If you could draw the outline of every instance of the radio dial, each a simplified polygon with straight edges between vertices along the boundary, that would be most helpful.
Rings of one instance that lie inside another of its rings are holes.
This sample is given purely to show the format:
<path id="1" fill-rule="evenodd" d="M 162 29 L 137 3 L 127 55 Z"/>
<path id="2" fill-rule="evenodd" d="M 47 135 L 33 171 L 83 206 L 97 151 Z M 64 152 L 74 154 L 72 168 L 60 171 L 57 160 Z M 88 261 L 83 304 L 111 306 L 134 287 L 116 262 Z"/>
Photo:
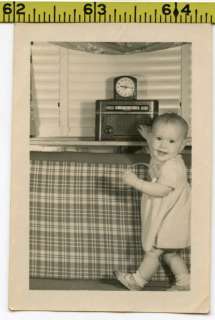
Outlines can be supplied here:
<path id="1" fill-rule="evenodd" d="M 113 134 L 113 130 L 114 131 L 112 126 L 106 126 L 104 130 L 105 133 L 108 134 Z"/>

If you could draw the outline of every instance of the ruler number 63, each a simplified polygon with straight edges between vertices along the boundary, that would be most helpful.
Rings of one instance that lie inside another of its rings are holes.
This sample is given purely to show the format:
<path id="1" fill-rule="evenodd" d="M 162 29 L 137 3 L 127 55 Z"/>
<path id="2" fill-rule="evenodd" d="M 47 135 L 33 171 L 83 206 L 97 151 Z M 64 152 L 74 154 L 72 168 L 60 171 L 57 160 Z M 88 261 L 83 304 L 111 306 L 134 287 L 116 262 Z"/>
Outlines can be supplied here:
<path id="1" fill-rule="evenodd" d="M 173 13 L 174 15 L 178 15 L 179 13 L 183 13 L 187 15 L 189 15 L 191 13 L 190 6 L 189 4 L 186 4 L 182 9 L 178 10 L 176 6 L 175 9 L 172 9 L 171 4 L 164 4 L 162 7 L 162 13 L 165 15 L 169 15 Z"/>
<path id="2" fill-rule="evenodd" d="M 96 5 L 96 10 L 95 7 L 94 6 L 95 4 L 88 3 L 84 5 L 84 13 L 87 14 L 93 14 L 93 13 L 95 9 L 97 14 L 101 15 L 106 14 L 106 5 L 104 4 L 100 4 Z"/>
<path id="3" fill-rule="evenodd" d="M 13 4 L 11 3 L 5 3 L 3 7 L 3 13 L 6 14 L 12 14 L 13 12 Z M 25 6 L 23 3 L 19 3 L 17 4 L 16 5 L 15 10 L 15 14 L 24 14 Z"/>

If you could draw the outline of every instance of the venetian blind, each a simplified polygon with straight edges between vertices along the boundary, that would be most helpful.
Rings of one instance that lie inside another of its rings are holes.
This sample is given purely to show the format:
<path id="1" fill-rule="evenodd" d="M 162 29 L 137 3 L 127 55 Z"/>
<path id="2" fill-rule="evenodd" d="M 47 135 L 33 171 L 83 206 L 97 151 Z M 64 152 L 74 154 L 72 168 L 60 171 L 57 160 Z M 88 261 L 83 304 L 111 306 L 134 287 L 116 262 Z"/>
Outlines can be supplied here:
<path id="1" fill-rule="evenodd" d="M 68 77 L 68 112 L 69 122 L 68 135 L 79 137 L 85 136 L 94 137 L 95 115 L 95 101 L 98 99 L 109 99 L 113 98 L 113 78 L 120 75 L 128 75 L 135 76 L 138 81 L 138 99 L 158 99 L 160 102 L 160 113 L 175 107 L 179 107 L 182 100 L 182 47 L 178 47 L 169 49 L 147 53 L 143 53 L 124 55 L 115 55 L 95 54 L 72 50 L 68 50 L 68 68 L 69 72 Z"/>
<path id="2" fill-rule="evenodd" d="M 60 98 L 60 49 L 58 46 L 50 44 L 46 42 L 36 42 L 31 45 L 32 64 L 31 62 L 31 107 L 32 113 L 31 130 L 31 134 L 35 136 L 56 136 L 60 135 L 60 118 L 59 114 Z"/>
<path id="3" fill-rule="evenodd" d="M 160 103 L 160 112 L 170 111 L 171 108 L 180 107 L 186 119 L 191 122 L 191 47 L 190 44 L 179 47 L 146 53 L 140 53 L 124 55 L 114 55 L 96 54 L 63 48 L 55 44 L 36 42 L 31 46 L 32 50 L 31 79 L 31 113 L 33 120 L 31 126 L 31 135 L 43 137 L 60 136 L 85 137 L 94 137 L 95 133 L 95 101 L 98 99 L 113 99 L 113 78 L 120 75 L 128 75 L 135 76 L 138 81 L 138 99 L 158 99 Z"/>
<path id="4" fill-rule="evenodd" d="M 192 72 L 191 68 L 192 64 L 192 58 L 191 60 L 192 54 L 192 50 L 191 44 L 186 44 L 188 45 L 183 46 L 181 52 L 182 56 L 181 61 L 181 91 L 182 93 L 181 98 L 181 102 L 182 114 L 189 124 L 189 137 L 191 137 L 192 114 L 191 110 L 192 98 Z"/>

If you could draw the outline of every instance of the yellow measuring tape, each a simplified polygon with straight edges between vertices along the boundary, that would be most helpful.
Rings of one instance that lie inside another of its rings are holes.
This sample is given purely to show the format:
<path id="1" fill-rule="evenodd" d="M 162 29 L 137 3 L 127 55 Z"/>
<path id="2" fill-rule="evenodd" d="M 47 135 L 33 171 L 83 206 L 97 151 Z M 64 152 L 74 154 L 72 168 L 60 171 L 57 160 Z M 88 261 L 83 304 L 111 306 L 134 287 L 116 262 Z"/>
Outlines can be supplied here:
<path id="1" fill-rule="evenodd" d="M 215 3 L 208 2 L 196 3 L 184 3 L 145 2 L 142 3 L 138 2 L 82 2 L 16 2 L 0 2 L 0 23 L 213 23 L 215 22 Z"/>

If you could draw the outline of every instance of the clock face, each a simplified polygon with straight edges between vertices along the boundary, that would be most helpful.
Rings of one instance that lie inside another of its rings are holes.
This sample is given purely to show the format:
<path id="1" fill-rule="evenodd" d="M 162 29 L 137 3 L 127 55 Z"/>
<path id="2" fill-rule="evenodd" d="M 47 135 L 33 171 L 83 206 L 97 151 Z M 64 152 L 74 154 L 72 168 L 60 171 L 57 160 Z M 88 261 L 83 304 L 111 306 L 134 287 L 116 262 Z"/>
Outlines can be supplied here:
<path id="1" fill-rule="evenodd" d="M 120 98 L 120 97 L 125 99 L 126 98 L 136 98 L 136 79 L 132 77 L 126 76 L 122 76 L 115 79 L 115 93 L 116 97 Z"/>

